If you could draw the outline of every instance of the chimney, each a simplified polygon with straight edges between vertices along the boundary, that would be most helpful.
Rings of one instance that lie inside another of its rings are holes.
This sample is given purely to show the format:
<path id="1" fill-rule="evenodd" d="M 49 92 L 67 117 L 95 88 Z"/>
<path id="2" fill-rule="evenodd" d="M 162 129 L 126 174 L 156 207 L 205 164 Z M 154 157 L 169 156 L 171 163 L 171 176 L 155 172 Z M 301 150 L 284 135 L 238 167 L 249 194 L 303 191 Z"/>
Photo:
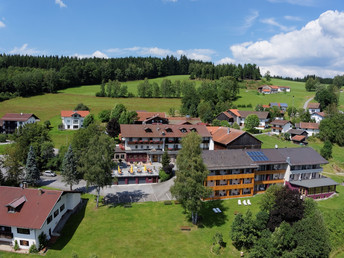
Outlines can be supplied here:
<path id="1" fill-rule="evenodd" d="M 38 189 L 39 195 L 42 195 L 44 193 L 42 189 L 40 188 Z"/>
<path id="2" fill-rule="evenodd" d="M 227 134 L 231 133 L 230 132 L 230 128 L 228 126 L 227 130 Z"/>
<path id="3" fill-rule="evenodd" d="M 23 114 L 21 111 L 20 115 L 22 116 Z"/>
<path id="4" fill-rule="evenodd" d="M 290 157 L 288 157 L 287 156 L 286 161 L 290 166 Z"/>

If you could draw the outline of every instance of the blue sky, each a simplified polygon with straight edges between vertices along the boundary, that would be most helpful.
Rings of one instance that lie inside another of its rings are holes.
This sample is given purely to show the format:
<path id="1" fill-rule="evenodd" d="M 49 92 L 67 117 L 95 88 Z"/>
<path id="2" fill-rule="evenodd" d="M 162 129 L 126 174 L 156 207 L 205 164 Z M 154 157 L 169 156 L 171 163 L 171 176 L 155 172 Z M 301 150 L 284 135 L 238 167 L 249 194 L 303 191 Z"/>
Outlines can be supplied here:
<path id="1" fill-rule="evenodd" d="M 267 70 L 276 75 L 299 77 L 309 74 L 315 74 L 325 77 L 344 73 L 344 0 L 338 0 L 132 0 L 0 0 L 0 52 L 10 54 L 57 55 L 86 57 L 90 56 L 105 57 L 147 56 L 186 55 L 190 58 L 198 59 L 215 63 L 256 63 L 264 74 Z"/>

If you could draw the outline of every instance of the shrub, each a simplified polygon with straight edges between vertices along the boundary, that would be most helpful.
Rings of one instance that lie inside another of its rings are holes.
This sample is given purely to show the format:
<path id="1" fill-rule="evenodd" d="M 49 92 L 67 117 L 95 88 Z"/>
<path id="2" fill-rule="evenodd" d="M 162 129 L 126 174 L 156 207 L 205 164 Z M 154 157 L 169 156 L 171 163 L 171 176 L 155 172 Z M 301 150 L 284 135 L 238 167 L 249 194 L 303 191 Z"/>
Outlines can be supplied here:
<path id="1" fill-rule="evenodd" d="M 0 134 L 0 142 L 6 142 L 7 137 L 6 134 Z"/>
<path id="2" fill-rule="evenodd" d="M 219 244 L 221 247 L 223 244 L 223 237 L 222 233 L 216 232 L 214 236 L 213 237 L 213 243 L 214 245 Z"/>
<path id="3" fill-rule="evenodd" d="M 212 246 L 212 252 L 217 255 L 221 254 L 220 253 L 221 246 L 218 244 L 216 244 Z"/>
<path id="4" fill-rule="evenodd" d="M 38 253 L 38 252 L 37 248 L 35 244 L 32 244 L 29 249 L 29 253 Z"/>
<path id="5" fill-rule="evenodd" d="M 19 250 L 19 245 L 17 240 L 15 240 L 14 249 L 15 251 Z"/>
<path id="6" fill-rule="evenodd" d="M 247 105 L 248 108 L 252 108 L 252 104 L 251 103 Z"/>
<path id="7" fill-rule="evenodd" d="M 168 180 L 169 178 L 170 180 L 170 175 L 166 173 L 163 169 L 160 169 L 159 173 L 160 181 L 163 182 Z"/>
<path id="8" fill-rule="evenodd" d="M 46 247 L 48 242 L 46 234 L 43 232 L 38 236 L 39 244 L 39 250 L 41 250 L 45 247 Z"/>

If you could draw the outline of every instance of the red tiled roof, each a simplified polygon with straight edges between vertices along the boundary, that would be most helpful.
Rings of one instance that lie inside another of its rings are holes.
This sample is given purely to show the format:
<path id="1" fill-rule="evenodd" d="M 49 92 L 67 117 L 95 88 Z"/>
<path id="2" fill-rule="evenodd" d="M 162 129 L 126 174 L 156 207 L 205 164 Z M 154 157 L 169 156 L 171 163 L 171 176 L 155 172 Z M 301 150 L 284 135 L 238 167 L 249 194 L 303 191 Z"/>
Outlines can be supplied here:
<path id="1" fill-rule="evenodd" d="M 72 115 L 76 113 L 77 115 L 78 113 L 81 117 L 85 117 L 91 112 L 87 111 L 61 111 L 61 117 L 71 117 Z"/>
<path id="2" fill-rule="evenodd" d="M 278 89 L 280 87 L 278 86 L 271 85 L 270 87 L 273 89 Z"/>
<path id="3" fill-rule="evenodd" d="M 307 137 L 303 135 L 294 135 L 296 136 L 292 137 L 292 141 L 298 141 L 298 142 L 302 141 Z"/>
<path id="4" fill-rule="evenodd" d="M 211 127 L 207 127 L 208 131 L 212 134 L 213 140 L 215 142 L 222 143 L 220 144 L 226 145 L 230 143 L 242 135 L 246 133 L 245 131 L 237 130 L 232 128 L 226 127 L 217 127 L 213 129 Z"/>
<path id="5" fill-rule="evenodd" d="M 320 109 L 320 103 L 309 103 L 308 105 L 308 109 Z"/>
<path id="6" fill-rule="evenodd" d="M 229 109 L 228 111 L 232 112 L 235 116 L 240 117 L 241 116 L 239 112 L 238 111 L 240 110 L 236 109 Z"/>
<path id="7" fill-rule="evenodd" d="M 325 117 L 326 116 L 325 112 L 317 112 L 314 114 L 320 115 L 318 116 Z"/>
<path id="8" fill-rule="evenodd" d="M 36 118 L 34 119 L 38 119 L 38 117 L 31 113 L 6 113 L 1 119 L 1 120 L 6 121 L 22 121 L 22 122 L 26 121 L 32 117 L 33 116 Z"/>
<path id="9" fill-rule="evenodd" d="M 275 120 L 273 121 L 269 124 L 274 125 L 282 125 L 283 126 L 290 122 L 291 121 L 285 120 Z"/>
<path id="10" fill-rule="evenodd" d="M 36 229 L 40 229 L 43 225 L 51 211 L 63 193 L 63 191 L 52 190 L 48 190 L 44 189 L 41 195 L 39 189 L 24 189 L 17 187 L 12 187 L 0 186 L 0 224 L 4 226 L 13 226 L 23 228 Z M 8 209 L 5 205 L 13 204 L 20 200 L 22 205 L 20 211 L 13 213 L 8 213 Z M 26 201 L 22 202 L 24 198 L 25 197 Z"/>
<path id="11" fill-rule="evenodd" d="M 205 125 L 181 125 L 163 124 L 159 125 L 151 124 L 120 124 L 121 132 L 121 137 L 148 137 L 153 138 L 153 137 L 157 138 L 157 137 L 161 138 L 168 137 L 183 137 L 190 133 L 192 129 L 195 129 L 198 134 L 203 137 L 211 137 L 211 136 L 207 129 Z M 187 131 L 184 133 L 180 132 L 183 127 Z M 167 132 L 166 129 L 170 128 L 173 132 Z"/>
<path id="12" fill-rule="evenodd" d="M 224 115 L 231 119 L 232 118 L 234 117 L 232 115 L 227 112 L 229 111 L 226 111 L 221 113 L 225 114 Z"/>
<path id="13" fill-rule="evenodd" d="M 268 89 L 264 89 L 261 91 L 266 92 L 270 92 L 272 90 Z"/>
<path id="14" fill-rule="evenodd" d="M 297 128 L 306 129 L 319 129 L 319 124 L 317 123 L 313 123 L 299 122 L 301 123 L 297 123 L 296 126 Z"/>
<path id="15" fill-rule="evenodd" d="M 142 122 L 154 116 L 158 116 L 164 118 L 166 118 L 166 114 L 163 112 L 154 112 L 140 111 L 136 111 L 138 115 L 137 117 L 139 118 L 136 120 Z"/>
<path id="16" fill-rule="evenodd" d="M 262 105 L 263 108 L 270 108 L 270 106 L 268 105 Z"/>

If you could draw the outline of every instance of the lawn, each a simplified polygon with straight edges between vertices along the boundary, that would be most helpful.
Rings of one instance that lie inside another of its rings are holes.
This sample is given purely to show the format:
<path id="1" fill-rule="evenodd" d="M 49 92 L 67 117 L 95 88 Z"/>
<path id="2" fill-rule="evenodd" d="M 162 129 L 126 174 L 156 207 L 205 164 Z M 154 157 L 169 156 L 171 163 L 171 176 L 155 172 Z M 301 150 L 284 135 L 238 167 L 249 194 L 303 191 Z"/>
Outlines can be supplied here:
<path id="1" fill-rule="evenodd" d="M 234 211 L 245 213 L 249 208 L 254 214 L 259 210 L 258 202 L 261 195 L 250 198 L 252 206 L 238 206 L 237 199 L 223 201 L 205 202 L 202 214 L 201 226 L 197 227 L 188 222 L 181 206 L 177 204 L 165 205 L 161 202 L 134 203 L 131 208 L 105 206 L 95 209 L 95 201 L 91 196 L 85 212 L 81 212 L 72 218 L 65 227 L 62 236 L 46 255 L 46 257 L 70 257 L 74 252 L 80 257 L 89 257 L 93 254 L 102 257 L 205 257 L 213 256 L 210 251 L 213 235 L 217 232 L 221 232 L 227 245 L 222 256 L 227 257 L 239 257 L 239 253 L 231 244 L 229 237 L 230 228 L 235 216 Z M 192 230 L 188 233 L 180 230 L 180 226 L 191 226 Z M 212 210 L 213 207 L 219 207 L 223 212 L 216 215 Z M 10 257 L 15 255 L 8 254 L 3 257 Z"/>
<path id="2" fill-rule="evenodd" d="M 298 108 L 302 108 L 306 100 L 307 100 L 315 95 L 315 92 L 306 92 L 304 83 L 279 79 L 272 79 L 271 82 L 273 85 L 282 86 L 288 86 L 291 88 L 291 92 L 283 92 L 275 94 L 267 94 L 269 95 L 260 94 L 254 89 L 250 89 L 246 90 L 244 89 L 240 89 L 239 98 L 234 103 L 237 105 L 241 105 L 246 104 L 244 105 L 252 104 L 252 107 L 255 108 L 257 104 L 267 105 L 272 102 L 287 103 L 289 107 L 293 105 Z M 242 108 L 248 110 L 253 108 Z"/>

